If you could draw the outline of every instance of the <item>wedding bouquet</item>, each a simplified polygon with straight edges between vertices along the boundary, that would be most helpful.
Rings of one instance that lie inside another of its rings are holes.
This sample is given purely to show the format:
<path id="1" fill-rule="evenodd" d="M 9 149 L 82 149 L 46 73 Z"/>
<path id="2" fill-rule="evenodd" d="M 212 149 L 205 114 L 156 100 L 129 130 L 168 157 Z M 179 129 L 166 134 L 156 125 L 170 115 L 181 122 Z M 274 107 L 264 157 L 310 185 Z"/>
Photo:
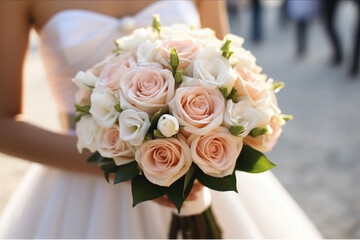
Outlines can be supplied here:
<path id="1" fill-rule="evenodd" d="M 133 201 L 133 207 L 141 202 L 158 198 L 165 195 L 172 201 L 180 213 L 185 211 L 182 207 L 196 180 L 208 188 L 220 191 L 237 191 L 235 170 L 253 173 L 263 172 L 276 166 L 267 159 L 263 153 L 272 149 L 280 135 L 283 126 L 288 117 L 281 114 L 274 92 L 283 87 L 283 83 L 276 83 L 261 72 L 261 68 L 256 65 L 254 56 L 242 47 L 243 39 L 231 34 L 225 36 L 224 40 L 217 39 L 211 29 L 195 29 L 184 25 L 160 26 L 159 18 L 155 16 L 152 27 L 136 29 L 131 35 L 116 40 L 114 53 L 103 61 L 85 72 L 79 72 L 72 81 L 79 87 L 76 97 L 77 105 L 76 129 L 79 151 L 85 148 L 94 153 L 87 162 L 99 163 L 109 182 L 109 174 L 114 174 L 114 184 L 131 180 Z"/>

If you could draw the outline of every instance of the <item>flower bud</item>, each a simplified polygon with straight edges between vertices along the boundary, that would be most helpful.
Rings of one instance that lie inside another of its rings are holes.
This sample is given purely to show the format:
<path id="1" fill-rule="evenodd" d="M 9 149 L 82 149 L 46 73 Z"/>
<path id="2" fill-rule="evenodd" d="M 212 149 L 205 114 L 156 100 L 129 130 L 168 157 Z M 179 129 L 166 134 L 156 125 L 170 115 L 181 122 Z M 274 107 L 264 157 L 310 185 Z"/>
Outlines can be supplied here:
<path id="1" fill-rule="evenodd" d="M 170 137 L 176 134 L 179 130 L 179 124 L 177 120 L 174 116 L 167 114 L 163 114 L 159 119 L 157 126 L 158 130 L 166 137 Z"/>

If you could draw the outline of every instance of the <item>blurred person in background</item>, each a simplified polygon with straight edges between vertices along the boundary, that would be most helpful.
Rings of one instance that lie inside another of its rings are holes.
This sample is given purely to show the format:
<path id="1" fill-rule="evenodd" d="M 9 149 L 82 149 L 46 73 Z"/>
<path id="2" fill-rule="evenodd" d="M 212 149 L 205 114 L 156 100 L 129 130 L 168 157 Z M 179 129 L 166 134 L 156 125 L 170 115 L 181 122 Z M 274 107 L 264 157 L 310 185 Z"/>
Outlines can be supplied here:
<path id="1" fill-rule="evenodd" d="M 335 66 L 341 64 L 343 60 L 343 49 L 341 43 L 341 39 L 336 29 L 336 19 L 337 9 L 341 1 L 337 0 L 322 0 L 323 7 L 325 24 L 326 31 L 329 37 L 333 50 L 333 54 L 331 60 L 331 64 Z M 354 2 L 357 12 L 357 16 L 353 40 L 352 57 L 350 68 L 350 72 L 349 72 L 351 76 L 356 76 L 359 72 L 359 63 L 360 41 L 360 0 L 351 0 Z"/>
<path id="2" fill-rule="evenodd" d="M 319 12 L 320 2 L 317 0 L 306 1 L 292 0 L 286 0 L 286 4 L 285 6 L 287 10 L 287 14 L 289 18 L 295 21 L 296 27 L 296 53 L 298 58 L 302 58 L 305 56 L 307 49 L 307 41 L 308 27 L 311 21 L 317 16 Z"/>

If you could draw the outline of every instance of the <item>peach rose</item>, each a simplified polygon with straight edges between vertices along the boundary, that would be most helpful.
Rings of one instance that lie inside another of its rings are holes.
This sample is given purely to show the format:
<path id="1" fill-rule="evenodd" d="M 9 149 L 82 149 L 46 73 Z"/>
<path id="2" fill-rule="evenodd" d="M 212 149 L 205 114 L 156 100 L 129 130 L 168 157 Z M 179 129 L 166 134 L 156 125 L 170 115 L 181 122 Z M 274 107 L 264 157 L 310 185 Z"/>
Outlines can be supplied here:
<path id="1" fill-rule="evenodd" d="M 238 78 L 234 85 L 234 86 L 237 91 L 237 96 L 241 98 L 242 97 L 247 97 L 251 99 L 253 103 L 254 103 L 263 99 L 267 98 L 268 94 L 268 89 L 266 86 L 265 79 L 266 81 L 266 75 L 258 74 L 255 73 L 246 68 L 241 66 L 237 66 L 235 69 L 238 73 L 240 77 L 241 78 Z"/>
<path id="2" fill-rule="evenodd" d="M 178 53 L 179 61 L 178 69 L 184 69 L 190 64 L 197 54 L 199 49 L 199 46 L 193 41 L 189 39 L 185 39 L 183 40 L 166 40 L 162 41 L 162 45 L 160 47 L 160 55 L 161 53 L 160 61 L 163 65 L 168 66 L 169 66 L 171 51 L 174 47 Z"/>
<path id="3" fill-rule="evenodd" d="M 277 141 L 280 136 L 282 131 L 282 127 L 285 123 L 285 122 L 281 117 L 279 114 L 276 114 L 271 117 L 268 127 L 267 125 L 268 132 L 266 134 L 258 136 L 259 137 L 253 137 L 249 135 L 244 138 L 244 143 L 261 152 L 266 152 L 271 151 L 274 146 L 276 145 Z"/>
<path id="4" fill-rule="evenodd" d="M 136 58 L 134 53 L 130 52 L 124 54 L 119 56 L 114 62 L 114 60 L 103 69 L 100 75 L 99 79 L 96 84 L 96 87 L 105 87 L 115 91 L 119 89 L 120 87 L 120 81 L 123 76 L 124 75 L 132 68 L 136 65 Z"/>
<path id="5" fill-rule="evenodd" d="M 171 71 L 165 69 L 161 69 L 155 66 L 139 66 L 132 69 L 129 73 L 125 75 L 120 83 L 121 90 L 120 93 L 120 100 L 121 108 L 124 109 L 136 108 L 137 110 L 145 112 L 152 115 L 160 109 L 167 110 L 167 103 L 173 98 L 175 90 L 175 81 Z"/>
<path id="6" fill-rule="evenodd" d="M 98 147 L 98 150 L 101 156 L 108 158 L 113 158 L 116 165 L 121 165 L 126 164 L 135 160 L 134 154 L 134 150 L 131 148 L 130 144 L 120 139 L 120 134 L 118 125 L 114 125 L 109 128 L 100 128 L 96 137 L 96 143 Z"/>
<path id="7" fill-rule="evenodd" d="M 243 138 L 231 135 L 227 129 L 223 127 L 220 127 L 215 130 L 209 133 L 201 136 L 197 135 L 191 135 L 188 139 L 188 143 L 190 146 L 191 156 L 193 160 L 205 174 L 215 177 L 223 177 L 232 174 L 234 170 L 236 163 L 237 158 L 241 151 L 243 144 Z"/>
<path id="8" fill-rule="evenodd" d="M 142 144 L 138 150 L 136 151 L 135 158 L 148 180 L 153 183 L 162 186 L 169 186 L 185 174 L 189 169 L 192 163 L 190 156 L 189 148 L 184 139 L 181 136 L 177 138 L 173 138 L 149 140 Z"/>
<path id="9" fill-rule="evenodd" d="M 184 126 L 184 130 L 191 133 L 201 135 L 205 134 L 213 130 L 222 124 L 225 107 L 225 100 L 218 89 L 210 90 L 197 86 L 198 87 L 181 87 L 177 89 L 174 99 L 169 102 L 169 107 L 172 114 L 174 116 L 178 119 L 180 126 Z"/>

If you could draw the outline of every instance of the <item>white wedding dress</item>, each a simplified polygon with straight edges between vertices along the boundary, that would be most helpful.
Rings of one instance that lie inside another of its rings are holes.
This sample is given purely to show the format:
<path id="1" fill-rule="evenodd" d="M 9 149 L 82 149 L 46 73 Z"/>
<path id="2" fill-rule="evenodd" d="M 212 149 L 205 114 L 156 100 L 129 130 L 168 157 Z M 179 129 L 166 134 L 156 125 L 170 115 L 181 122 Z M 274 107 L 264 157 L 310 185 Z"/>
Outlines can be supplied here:
<path id="1" fill-rule="evenodd" d="M 0 238 L 167 238 L 171 215 L 171 210 L 149 201 L 132 208 L 132 201 L 130 184 L 108 184 L 104 178 L 72 173 L 34 164 L 29 170 L 15 193 L 4 210 L 0 220 Z M 70 80 L 80 70 L 85 70 L 100 61 L 114 48 L 113 39 L 128 33 L 134 28 L 151 25 L 153 13 L 160 13 L 162 24 L 167 25 L 178 22 L 199 26 L 199 18 L 194 4 L 189 1 L 160 1 L 152 4 L 134 16 L 118 19 L 97 13 L 83 10 L 64 10 L 53 16 L 43 29 L 40 35 L 42 53 L 52 91 L 61 112 L 73 113 L 74 97 L 76 87 Z M 238 193 L 211 191 L 213 211 L 223 232 L 223 238 L 317 238 L 321 237 L 317 230 L 277 180 L 270 172 L 254 175 L 242 172 L 237 174 Z"/>

